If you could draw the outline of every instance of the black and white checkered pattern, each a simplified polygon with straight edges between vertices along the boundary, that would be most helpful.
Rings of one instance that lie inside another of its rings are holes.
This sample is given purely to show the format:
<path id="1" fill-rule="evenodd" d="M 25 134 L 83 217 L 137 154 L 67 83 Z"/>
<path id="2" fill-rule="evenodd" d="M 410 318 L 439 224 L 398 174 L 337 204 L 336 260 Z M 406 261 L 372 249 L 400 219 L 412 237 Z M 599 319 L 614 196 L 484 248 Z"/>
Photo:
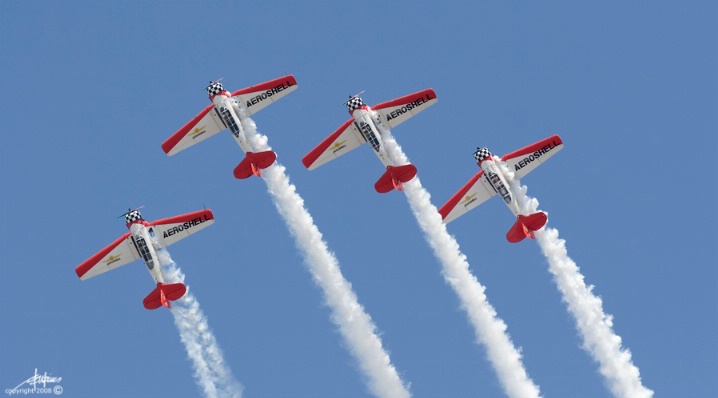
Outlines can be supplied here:
<path id="1" fill-rule="evenodd" d="M 491 157 L 492 153 L 487 149 L 489 148 L 477 148 L 477 149 L 474 155 L 477 162 L 479 164 L 484 160 Z"/>
<path id="2" fill-rule="evenodd" d="M 212 82 L 206 89 L 210 98 L 224 91 L 224 89 L 221 83 L 219 82 Z"/>
<path id="3" fill-rule="evenodd" d="M 350 98 L 346 103 L 347 108 L 348 108 L 350 113 L 354 110 L 364 106 L 364 104 L 361 98 L 357 96 Z"/>
<path id="4" fill-rule="evenodd" d="M 135 210 L 129 212 L 125 215 L 126 223 L 126 224 L 130 224 L 139 220 L 143 220 L 141 216 L 139 211 Z"/>

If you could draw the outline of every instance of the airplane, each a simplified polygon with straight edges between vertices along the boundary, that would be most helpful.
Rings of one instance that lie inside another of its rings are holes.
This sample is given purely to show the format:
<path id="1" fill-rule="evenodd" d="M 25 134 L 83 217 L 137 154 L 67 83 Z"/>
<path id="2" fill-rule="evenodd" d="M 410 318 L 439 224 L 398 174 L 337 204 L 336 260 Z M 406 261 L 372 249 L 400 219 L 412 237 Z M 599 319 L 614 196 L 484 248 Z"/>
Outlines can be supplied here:
<path id="1" fill-rule="evenodd" d="M 310 171 L 344 154 L 366 142 L 368 142 L 382 163 L 386 167 L 386 171 L 375 184 L 375 190 L 380 193 L 385 193 L 395 189 L 402 191 L 402 184 L 411 180 L 418 172 L 413 164 L 397 165 L 390 156 L 383 142 L 380 127 L 390 129 L 397 126 L 419 112 L 436 103 L 437 99 L 433 89 L 427 89 L 399 98 L 378 104 L 371 108 L 364 103 L 360 96 L 363 92 L 350 97 L 345 103 L 352 118 L 343 123 L 338 129 L 302 158 L 303 163 Z"/>
<path id="2" fill-rule="evenodd" d="M 508 183 L 508 179 L 494 159 L 494 155 L 486 148 L 478 148 L 474 155 L 477 163 L 483 169 L 475 175 L 450 199 L 439 210 L 444 222 L 448 223 L 461 216 L 484 202 L 496 194 L 500 195 L 509 208 L 518 219 L 505 236 L 510 243 L 521 242 L 525 237 L 534 238 L 533 232 L 543 227 L 547 221 L 547 215 L 543 212 L 539 212 L 528 215 L 521 214 L 518 203 Z M 558 135 L 554 135 L 506 155 L 501 158 L 514 174 L 516 179 L 520 179 L 564 147 L 562 141 Z"/>
<path id="3" fill-rule="evenodd" d="M 129 231 L 76 267 L 75 272 L 82 281 L 142 258 L 151 276 L 156 284 L 156 288 L 143 300 L 144 308 L 151 310 L 164 306 L 170 309 L 170 302 L 180 299 L 186 292 L 186 286 L 182 283 L 165 283 L 157 255 L 158 247 L 166 247 L 214 223 L 213 213 L 209 209 L 197 211 L 147 223 L 142 217 L 137 208 L 128 212 L 119 217 L 125 217 L 126 225 Z"/>
<path id="4" fill-rule="evenodd" d="M 296 79 L 291 74 L 279 78 L 246 88 L 231 93 L 225 90 L 219 80 L 212 82 L 207 86 L 206 90 L 212 103 L 177 131 L 161 145 L 166 155 L 171 156 L 228 128 L 240 147 L 246 153 L 245 157 L 234 170 L 234 176 L 239 179 L 244 179 L 253 175 L 261 177 L 261 170 L 273 164 L 276 159 L 276 153 L 270 150 L 261 152 L 254 152 L 241 124 L 241 120 L 252 115 L 296 89 L 297 85 Z"/>

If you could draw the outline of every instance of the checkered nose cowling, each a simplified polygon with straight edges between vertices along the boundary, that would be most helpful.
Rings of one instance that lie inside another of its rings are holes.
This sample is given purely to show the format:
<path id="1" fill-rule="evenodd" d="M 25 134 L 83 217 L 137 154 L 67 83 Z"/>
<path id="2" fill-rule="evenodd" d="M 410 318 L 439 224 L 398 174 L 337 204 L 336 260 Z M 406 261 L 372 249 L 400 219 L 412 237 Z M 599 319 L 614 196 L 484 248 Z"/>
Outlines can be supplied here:
<path id="1" fill-rule="evenodd" d="M 487 149 L 489 148 L 477 148 L 477 149 L 474 155 L 478 165 L 480 165 L 482 161 L 492 156 L 492 153 Z"/>
<path id="2" fill-rule="evenodd" d="M 364 104 L 361 98 L 356 96 L 355 97 L 351 97 L 346 103 L 346 105 L 350 113 L 354 110 L 359 108 L 363 106 Z"/>
<path id="3" fill-rule="evenodd" d="M 210 98 L 224 91 L 224 89 L 221 83 L 219 82 L 213 82 L 206 88 L 208 95 Z"/>
<path id="4" fill-rule="evenodd" d="M 139 211 L 136 210 L 128 212 L 125 216 L 126 222 L 127 225 L 134 223 L 134 222 L 143 220 L 141 215 Z"/>

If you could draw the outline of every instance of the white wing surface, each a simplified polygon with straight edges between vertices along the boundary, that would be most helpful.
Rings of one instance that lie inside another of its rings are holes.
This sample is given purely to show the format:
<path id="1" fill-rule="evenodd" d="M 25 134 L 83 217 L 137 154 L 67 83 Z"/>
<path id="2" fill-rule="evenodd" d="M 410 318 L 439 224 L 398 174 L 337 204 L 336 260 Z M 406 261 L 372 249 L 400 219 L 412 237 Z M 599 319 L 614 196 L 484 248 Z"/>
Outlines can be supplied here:
<path id="1" fill-rule="evenodd" d="M 502 160 L 506 163 L 510 170 L 514 172 L 516 178 L 520 179 L 533 170 L 564 147 L 561 139 L 558 135 L 554 135 L 545 139 L 510 153 L 503 156 Z"/>
<path id="2" fill-rule="evenodd" d="M 483 169 L 474 176 L 450 199 L 438 210 L 446 224 L 461 216 L 484 202 L 497 193 L 491 186 L 484 175 Z"/>
<path id="3" fill-rule="evenodd" d="M 208 106 L 201 112 L 166 140 L 162 145 L 163 150 L 167 155 L 171 156 L 226 129 L 225 125 L 215 110 L 214 104 Z"/>
<path id="4" fill-rule="evenodd" d="M 262 109 L 297 89 L 297 82 L 293 75 L 289 75 L 236 91 L 232 95 L 247 111 L 249 115 L 255 114 Z"/>
<path id="5" fill-rule="evenodd" d="M 378 113 L 381 117 L 382 122 L 390 127 L 388 128 L 393 128 L 437 102 L 437 98 L 433 89 L 427 89 L 389 101 L 375 105 L 371 109 Z"/>
<path id="6" fill-rule="evenodd" d="M 303 163 L 310 171 L 362 145 L 366 141 L 356 127 L 353 119 L 349 119 L 333 133 L 301 159 Z"/>
<path id="7" fill-rule="evenodd" d="M 139 254 L 131 240 L 131 233 L 127 232 L 122 236 L 106 247 L 101 250 L 81 264 L 76 268 L 76 272 L 79 278 L 84 280 L 127 264 L 140 258 Z"/>
<path id="8" fill-rule="evenodd" d="M 212 211 L 207 209 L 163 219 L 147 224 L 150 229 L 150 234 L 159 242 L 162 247 L 166 247 L 210 225 L 214 222 L 214 217 Z"/>

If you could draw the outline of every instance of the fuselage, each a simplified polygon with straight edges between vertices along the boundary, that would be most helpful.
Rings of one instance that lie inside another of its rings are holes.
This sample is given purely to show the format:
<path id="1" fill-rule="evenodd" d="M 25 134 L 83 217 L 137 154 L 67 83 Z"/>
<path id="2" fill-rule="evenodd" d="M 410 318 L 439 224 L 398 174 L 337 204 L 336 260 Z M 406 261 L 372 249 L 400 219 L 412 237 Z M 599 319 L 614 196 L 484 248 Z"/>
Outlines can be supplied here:
<path id="1" fill-rule="evenodd" d="M 384 145 L 381 132 L 377 125 L 382 123 L 379 117 L 369 106 L 365 105 L 359 97 L 354 97 L 347 102 L 350 115 L 353 117 L 355 126 L 360 132 L 364 138 L 369 144 L 384 166 L 395 166 L 395 165 Z"/>
<path id="2" fill-rule="evenodd" d="M 223 89 L 221 83 L 216 82 L 211 84 L 207 88 L 210 99 L 215 106 L 216 110 L 240 147 L 245 153 L 253 151 L 251 146 L 241 125 L 240 112 L 240 106 L 238 102 L 232 98 L 231 93 Z"/>
<path id="3" fill-rule="evenodd" d="M 500 167 L 492 158 L 489 152 L 489 156 L 479 161 L 479 165 L 482 169 L 495 192 L 501 197 L 507 206 L 513 213 L 517 217 L 520 213 L 520 208 L 516 198 L 512 193 L 506 177 L 502 172 Z"/>
<path id="4" fill-rule="evenodd" d="M 131 233 L 131 240 L 140 255 L 155 283 L 164 283 L 163 277 L 153 238 L 154 234 L 152 227 L 147 227 L 145 222 L 141 217 L 138 211 L 134 210 L 126 215 L 127 226 Z"/>

